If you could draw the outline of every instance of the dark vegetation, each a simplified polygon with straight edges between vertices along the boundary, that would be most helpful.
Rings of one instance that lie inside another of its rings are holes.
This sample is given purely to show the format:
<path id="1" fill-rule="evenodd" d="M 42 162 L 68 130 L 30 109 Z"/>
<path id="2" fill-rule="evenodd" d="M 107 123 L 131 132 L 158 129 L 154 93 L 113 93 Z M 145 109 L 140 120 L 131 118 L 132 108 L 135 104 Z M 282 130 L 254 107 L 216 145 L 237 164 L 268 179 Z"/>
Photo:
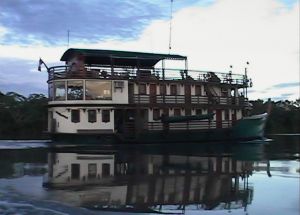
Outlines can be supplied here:
<path id="1" fill-rule="evenodd" d="M 13 92 L 9 92 L 5 94 L 0 92 L 0 139 L 43 139 L 48 137 L 44 133 L 47 128 L 47 98 L 42 94 L 32 94 L 27 97 L 21 95 Z M 300 133 L 300 99 L 292 102 L 290 101 L 285 101 L 271 102 L 272 110 L 266 126 L 266 134 L 277 133 Z M 265 112 L 268 108 L 268 102 L 264 102 L 263 100 L 250 101 L 253 105 L 252 114 L 257 114 Z"/>
<path id="2" fill-rule="evenodd" d="M 5 94 L 0 92 L 0 139 L 41 139 L 45 138 L 44 132 L 47 126 L 47 99 L 44 95 L 40 94 L 32 94 L 27 97 L 21 95 L 13 92 L 9 92 Z"/>
<path id="3" fill-rule="evenodd" d="M 269 134 L 295 133 L 300 133 L 300 98 L 295 101 L 287 101 L 289 100 L 273 102 L 275 101 L 270 102 L 271 108 L 271 112 L 266 125 L 266 133 Z M 251 101 L 253 108 L 251 112 L 253 114 L 257 114 L 265 112 L 268 108 L 269 102 L 265 102 L 262 100 Z"/>

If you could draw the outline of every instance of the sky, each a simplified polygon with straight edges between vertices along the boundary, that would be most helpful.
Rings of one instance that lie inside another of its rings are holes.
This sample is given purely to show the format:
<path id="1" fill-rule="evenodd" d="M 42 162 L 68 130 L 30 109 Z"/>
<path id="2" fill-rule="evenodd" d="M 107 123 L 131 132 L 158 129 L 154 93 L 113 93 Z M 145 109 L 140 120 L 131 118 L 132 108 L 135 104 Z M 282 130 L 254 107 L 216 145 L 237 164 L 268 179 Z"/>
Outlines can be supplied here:
<path id="1" fill-rule="evenodd" d="M 168 53 L 169 41 L 170 11 L 170 0 L 88 0 L 84 1 L 68 0 L 0 0 L 0 92 L 14 91 L 27 96 L 32 93 L 42 93 L 47 95 L 47 71 L 37 72 L 37 66 L 40 56 L 48 66 L 63 65 L 59 60 L 66 49 L 71 48 L 82 48 L 103 49 Z M 246 66 L 249 75 L 253 82 L 253 86 L 249 91 L 248 98 L 253 99 L 294 100 L 299 98 L 299 31 L 299 0 L 173 0 L 171 53 L 184 55 L 188 57 L 188 64 L 190 69 L 221 72 L 228 72 L 231 64 L 233 73 L 243 74 Z M 70 31 L 69 46 L 68 45 L 68 30 Z"/>

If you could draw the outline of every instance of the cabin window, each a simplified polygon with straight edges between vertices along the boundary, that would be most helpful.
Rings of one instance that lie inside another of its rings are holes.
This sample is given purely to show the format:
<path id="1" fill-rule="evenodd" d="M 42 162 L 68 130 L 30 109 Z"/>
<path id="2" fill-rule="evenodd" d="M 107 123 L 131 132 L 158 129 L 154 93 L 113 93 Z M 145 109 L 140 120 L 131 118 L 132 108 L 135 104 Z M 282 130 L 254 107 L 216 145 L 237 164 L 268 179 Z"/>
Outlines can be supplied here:
<path id="1" fill-rule="evenodd" d="M 92 123 L 96 122 L 97 115 L 96 110 L 88 110 L 88 122 Z"/>
<path id="2" fill-rule="evenodd" d="M 53 83 L 49 83 L 48 88 L 48 97 L 51 102 L 53 99 L 53 92 L 54 90 Z"/>
<path id="3" fill-rule="evenodd" d="M 83 98 L 83 81 L 68 81 L 67 84 L 68 85 L 67 87 L 68 97 L 67 95 L 68 100 L 82 100 Z"/>
<path id="4" fill-rule="evenodd" d="M 166 95 L 166 85 L 160 85 L 160 95 Z"/>
<path id="5" fill-rule="evenodd" d="M 228 89 L 224 88 L 221 88 L 221 96 L 224 97 L 228 97 Z"/>
<path id="6" fill-rule="evenodd" d="M 177 85 L 172 84 L 170 87 L 170 95 L 177 95 Z"/>
<path id="7" fill-rule="evenodd" d="M 96 178 L 97 172 L 97 164 L 93 163 L 89 164 L 88 165 L 88 177 L 89 179 L 93 179 Z"/>
<path id="8" fill-rule="evenodd" d="M 217 112 L 210 109 L 208 109 L 207 112 L 209 114 L 214 114 L 213 117 L 212 121 L 213 120 L 216 120 L 215 112 Z"/>
<path id="9" fill-rule="evenodd" d="M 196 115 L 202 115 L 202 109 L 196 109 Z"/>
<path id="10" fill-rule="evenodd" d="M 159 120 L 160 118 L 160 109 L 153 109 L 153 120 Z"/>
<path id="11" fill-rule="evenodd" d="M 77 123 L 80 122 L 80 110 L 71 110 L 71 120 L 73 123 Z"/>
<path id="12" fill-rule="evenodd" d="M 65 88 L 65 82 L 63 81 L 56 81 L 58 82 L 54 82 L 54 100 L 58 101 L 65 100 L 66 91 Z"/>
<path id="13" fill-rule="evenodd" d="M 163 111 L 164 116 L 169 116 L 169 109 L 168 108 L 164 108 Z"/>
<path id="14" fill-rule="evenodd" d="M 175 110 L 174 108 L 174 116 L 180 116 L 181 114 L 181 110 L 176 108 Z"/>
<path id="15" fill-rule="evenodd" d="M 199 96 L 202 95 L 201 90 L 201 86 L 200 85 L 196 85 L 195 88 L 195 95 Z"/>
<path id="16" fill-rule="evenodd" d="M 86 81 L 86 86 L 85 90 L 86 100 L 111 100 L 112 98 L 112 85 L 111 81 Z"/>
<path id="17" fill-rule="evenodd" d="M 235 89 L 231 89 L 230 93 L 231 95 L 231 97 L 236 97 L 236 90 Z"/>
<path id="18" fill-rule="evenodd" d="M 110 110 L 102 110 L 102 122 L 106 123 L 109 122 L 110 122 Z"/>
<path id="19" fill-rule="evenodd" d="M 139 84 L 139 94 L 144 94 L 145 96 L 146 92 L 146 84 Z"/>

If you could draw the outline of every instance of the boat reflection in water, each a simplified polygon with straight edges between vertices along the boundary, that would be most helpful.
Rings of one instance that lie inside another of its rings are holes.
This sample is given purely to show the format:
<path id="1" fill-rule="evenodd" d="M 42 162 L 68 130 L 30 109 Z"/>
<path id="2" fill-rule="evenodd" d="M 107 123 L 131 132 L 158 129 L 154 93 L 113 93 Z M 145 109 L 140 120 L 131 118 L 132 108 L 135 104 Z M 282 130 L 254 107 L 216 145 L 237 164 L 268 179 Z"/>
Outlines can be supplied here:
<path id="1" fill-rule="evenodd" d="M 144 212 L 169 212 L 180 213 L 186 210 L 222 210 L 241 209 L 246 210 L 247 205 L 251 203 L 253 195 L 253 187 L 249 185 L 248 179 L 254 169 L 253 162 L 240 160 L 231 155 L 221 153 L 215 154 L 201 153 L 195 154 L 168 152 L 164 151 L 144 153 L 146 150 L 136 150 L 131 148 L 130 150 L 120 150 L 116 149 L 106 150 L 78 150 L 76 154 L 71 150 L 54 150 L 48 154 L 48 177 L 45 177 L 44 186 L 50 189 L 64 189 L 65 201 L 70 201 L 78 206 L 98 210 Z"/>

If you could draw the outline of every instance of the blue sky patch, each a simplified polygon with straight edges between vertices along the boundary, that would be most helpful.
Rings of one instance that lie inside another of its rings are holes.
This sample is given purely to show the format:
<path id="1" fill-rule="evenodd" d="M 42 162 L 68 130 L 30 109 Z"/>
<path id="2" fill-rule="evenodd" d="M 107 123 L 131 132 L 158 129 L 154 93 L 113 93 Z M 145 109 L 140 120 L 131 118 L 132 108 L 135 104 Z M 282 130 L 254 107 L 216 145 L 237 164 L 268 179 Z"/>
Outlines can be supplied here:
<path id="1" fill-rule="evenodd" d="M 289 7 L 290 8 L 294 6 L 299 0 L 277 0 L 283 3 Z"/>

